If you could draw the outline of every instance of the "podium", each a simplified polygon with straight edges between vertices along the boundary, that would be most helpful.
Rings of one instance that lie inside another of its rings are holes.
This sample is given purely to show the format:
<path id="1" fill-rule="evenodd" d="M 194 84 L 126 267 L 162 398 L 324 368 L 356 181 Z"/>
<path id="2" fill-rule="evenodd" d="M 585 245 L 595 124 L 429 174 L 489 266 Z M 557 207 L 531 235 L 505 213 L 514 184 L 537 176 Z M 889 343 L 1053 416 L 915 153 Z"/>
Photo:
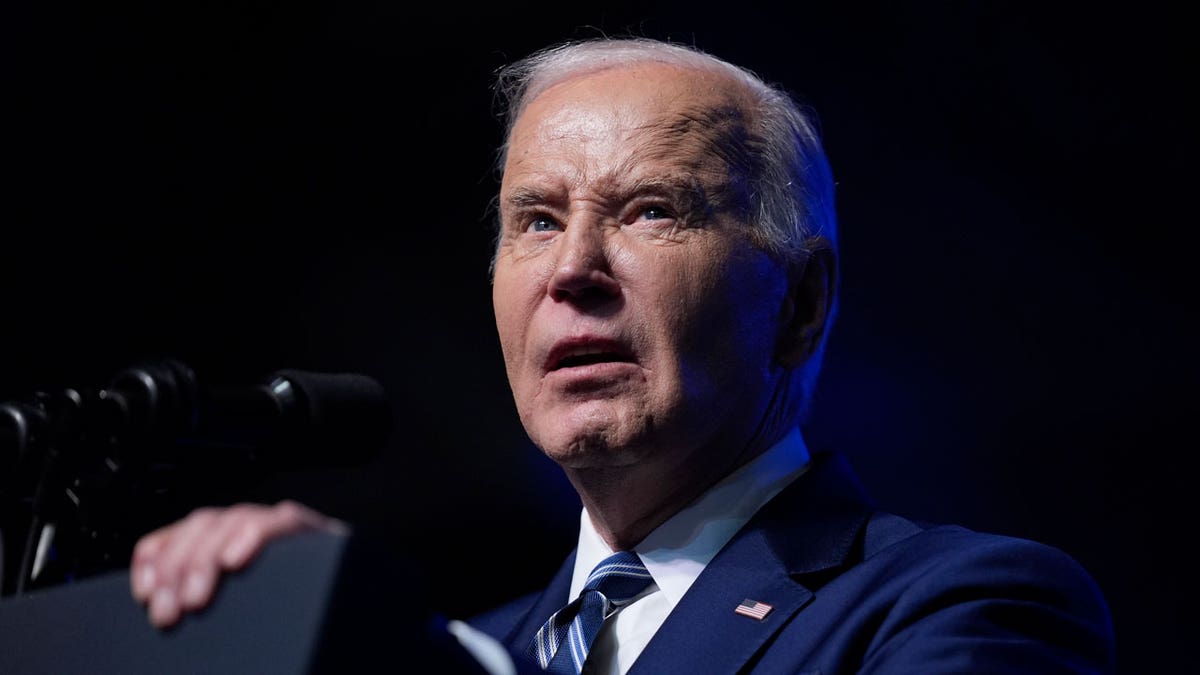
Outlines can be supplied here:
<path id="1" fill-rule="evenodd" d="M 211 604 L 204 612 L 188 615 L 173 628 L 163 632 L 150 625 L 144 609 L 131 598 L 128 570 L 117 571 L 0 600 L 0 675 L 63 675 L 73 673 L 134 675 L 277 675 L 321 675 L 325 673 L 418 672 L 481 674 L 487 673 L 448 632 L 422 596 L 412 597 L 409 589 L 422 589 L 418 566 L 387 552 L 390 548 L 365 536 L 306 533 L 273 541 L 244 571 L 224 577 Z"/>

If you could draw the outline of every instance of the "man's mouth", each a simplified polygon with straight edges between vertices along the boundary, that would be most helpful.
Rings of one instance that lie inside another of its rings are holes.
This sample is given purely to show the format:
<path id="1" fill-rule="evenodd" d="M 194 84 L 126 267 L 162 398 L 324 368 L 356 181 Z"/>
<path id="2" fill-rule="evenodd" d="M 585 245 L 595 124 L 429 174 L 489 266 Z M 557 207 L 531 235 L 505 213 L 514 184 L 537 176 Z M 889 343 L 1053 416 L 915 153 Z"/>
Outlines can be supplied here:
<path id="1" fill-rule="evenodd" d="M 616 341 L 592 339 L 564 340 L 554 346 L 546 361 L 546 372 L 552 372 L 558 370 L 607 363 L 635 363 L 636 361 L 630 349 Z"/>

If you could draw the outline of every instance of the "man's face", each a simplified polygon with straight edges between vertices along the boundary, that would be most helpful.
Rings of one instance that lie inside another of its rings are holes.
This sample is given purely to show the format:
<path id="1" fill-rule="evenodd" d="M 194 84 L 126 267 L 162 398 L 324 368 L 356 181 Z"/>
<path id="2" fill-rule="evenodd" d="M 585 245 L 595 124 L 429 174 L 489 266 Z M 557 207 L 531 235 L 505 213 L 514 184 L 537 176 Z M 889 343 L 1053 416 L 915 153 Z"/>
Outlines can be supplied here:
<path id="1" fill-rule="evenodd" d="M 715 137 L 739 131 L 740 117 L 731 105 L 739 92 L 729 81 L 710 74 L 659 65 L 643 65 L 604 71 L 562 82 L 539 95 L 522 114 L 511 135 L 500 197 L 502 233 L 495 269 L 493 296 L 498 331 L 518 412 L 531 439 L 554 460 L 575 468 L 628 465 L 651 458 L 679 467 L 698 449 L 745 444 L 759 424 L 780 372 L 773 356 L 788 284 L 782 267 L 749 243 L 742 221 L 745 186 L 713 147 Z"/>

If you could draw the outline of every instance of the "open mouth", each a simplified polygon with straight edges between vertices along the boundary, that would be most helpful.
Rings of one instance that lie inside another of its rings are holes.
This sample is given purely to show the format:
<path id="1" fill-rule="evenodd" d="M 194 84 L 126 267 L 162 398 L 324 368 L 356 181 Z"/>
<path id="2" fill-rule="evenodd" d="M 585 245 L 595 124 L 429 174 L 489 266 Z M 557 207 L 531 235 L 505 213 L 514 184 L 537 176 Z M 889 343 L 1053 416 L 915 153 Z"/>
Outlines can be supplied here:
<path id="1" fill-rule="evenodd" d="M 546 361 L 546 371 L 550 372 L 570 368 L 575 368 L 607 363 L 635 363 L 634 354 L 624 345 L 614 341 L 589 339 L 581 341 L 564 341 L 553 348 Z"/>
<path id="2" fill-rule="evenodd" d="M 560 359 L 552 366 L 551 370 L 584 366 L 602 363 L 615 362 L 622 362 L 631 363 L 634 361 L 632 357 L 628 355 L 612 352 L 596 352 L 592 353 L 567 355 Z"/>

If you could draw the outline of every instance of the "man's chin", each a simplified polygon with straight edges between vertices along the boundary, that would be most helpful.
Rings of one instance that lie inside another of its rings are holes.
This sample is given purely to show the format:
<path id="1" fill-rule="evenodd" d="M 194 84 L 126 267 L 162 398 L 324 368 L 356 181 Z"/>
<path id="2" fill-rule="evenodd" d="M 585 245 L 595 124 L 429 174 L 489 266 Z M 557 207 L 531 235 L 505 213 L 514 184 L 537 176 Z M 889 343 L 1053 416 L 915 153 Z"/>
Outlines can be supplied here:
<path id="1" fill-rule="evenodd" d="M 633 465 L 641 454 L 633 449 L 633 444 L 608 430 L 590 430 L 586 432 L 570 434 L 541 446 L 545 454 L 562 467 L 572 469 L 587 469 L 610 468 Z"/>

